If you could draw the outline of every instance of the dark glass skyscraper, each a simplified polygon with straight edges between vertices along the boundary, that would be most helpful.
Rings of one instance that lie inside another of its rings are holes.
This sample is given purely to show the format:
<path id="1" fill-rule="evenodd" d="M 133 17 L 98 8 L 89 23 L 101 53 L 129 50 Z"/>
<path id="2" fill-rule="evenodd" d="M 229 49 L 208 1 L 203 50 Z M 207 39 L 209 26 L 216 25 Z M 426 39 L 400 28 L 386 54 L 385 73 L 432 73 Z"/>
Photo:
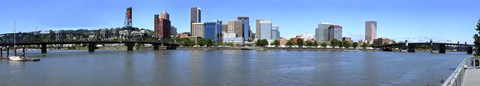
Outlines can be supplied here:
<path id="1" fill-rule="evenodd" d="M 194 31 L 193 28 L 192 24 L 195 23 L 200 23 L 201 21 L 201 9 L 198 7 L 192 7 L 190 10 L 190 19 L 191 17 L 190 22 L 190 31 L 191 33 L 195 33 L 196 32 L 192 32 Z"/>
<path id="2" fill-rule="evenodd" d="M 328 41 L 330 41 L 334 39 L 341 40 L 342 40 L 342 29 L 343 27 L 339 25 L 330 25 L 330 27 L 328 29 Z"/>

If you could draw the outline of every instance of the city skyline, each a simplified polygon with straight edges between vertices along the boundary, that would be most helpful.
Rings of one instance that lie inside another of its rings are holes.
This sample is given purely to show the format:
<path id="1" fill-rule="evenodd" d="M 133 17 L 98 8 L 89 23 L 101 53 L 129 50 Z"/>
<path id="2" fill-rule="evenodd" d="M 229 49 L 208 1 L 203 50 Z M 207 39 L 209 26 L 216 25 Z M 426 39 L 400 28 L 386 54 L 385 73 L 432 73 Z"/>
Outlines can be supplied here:
<path id="1" fill-rule="evenodd" d="M 472 37 L 474 33 L 474 26 L 479 17 L 475 9 L 480 7 L 470 3 L 479 3 L 479 1 L 470 0 L 456 1 L 415 1 L 419 3 L 409 3 L 410 1 L 373 1 L 369 0 L 342 2 L 340 1 L 317 1 L 309 0 L 297 2 L 281 1 L 260 1 L 257 3 L 250 3 L 254 6 L 244 8 L 227 1 L 220 1 L 217 3 L 224 3 L 217 6 L 210 6 L 208 1 L 191 1 L 191 3 L 183 3 L 184 1 L 105 1 L 60 1 L 52 0 L 42 1 L 38 3 L 34 1 L 27 3 L 20 1 L 16 1 L 6 0 L 1 2 L 7 5 L 0 6 L 0 10 L 8 14 L 2 14 L 0 24 L 1 31 L 5 33 L 12 32 L 13 26 L 13 18 L 17 19 L 17 26 L 18 30 L 23 32 L 34 31 L 37 25 L 39 30 L 80 29 L 93 29 L 117 27 L 123 26 L 125 8 L 133 6 L 133 26 L 153 30 L 153 21 L 151 16 L 163 10 L 169 11 L 172 25 L 178 28 L 178 32 L 189 32 L 190 7 L 198 7 L 202 8 L 202 20 L 209 21 L 219 19 L 223 21 L 234 20 L 239 16 L 246 16 L 250 17 L 250 22 L 254 22 L 258 19 L 269 19 L 275 22 L 276 25 L 282 26 L 281 37 L 291 38 L 298 34 L 306 32 L 313 34 L 315 28 L 319 22 L 333 22 L 343 26 L 343 37 L 352 37 L 353 41 L 364 39 L 364 22 L 371 20 L 378 22 L 377 38 L 391 38 L 397 41 L 406 39 L 413 41 L 425 41 L 432 39 L 436 41 L 447 40 L 454 42 L 458 41 L 462 42 L 466 41 L 470 43 L 473 41 Z M 326 2 L 332 4 L 326 4 L 319 7 L 314 4 L 316 2 Z M 262 8 L 256 5 L 264 4 L 269 3 L 267 8 Z M 289 3 L 302 6 L 291 6 L 283 7 L 281 6 Z M 326 8 L 316 12 L 310 13 L 311 10 L 321 9 L 319 8 Z M 255 2 L 250 0 L 245 0 L 246 3 Z M 328 12 L 332 14 L 319 14 L 323 12 Z M 252 27 L 256 24 L 248 24 Z M 329 7 L 336 9 L 325 9 Z M 253 32 L 255 28 L 250 28 Z M 455 5 L 453 6 L 444 6 L 446 5 Z M 47 12 L 43 14 L 40 12 Z"/>

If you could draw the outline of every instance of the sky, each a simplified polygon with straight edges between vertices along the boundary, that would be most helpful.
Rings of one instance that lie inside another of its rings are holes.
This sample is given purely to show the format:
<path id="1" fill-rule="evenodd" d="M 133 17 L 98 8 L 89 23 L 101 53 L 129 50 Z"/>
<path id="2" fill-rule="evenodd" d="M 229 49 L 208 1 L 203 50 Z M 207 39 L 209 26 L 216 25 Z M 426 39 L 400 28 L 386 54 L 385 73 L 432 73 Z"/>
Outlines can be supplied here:
<path id="1" fill-rule="evenodd" d="M 474 29 L 477 22 L 480 18 L 480 0 L 1 0 L 0 11 L 0 33 L 12 33 L 15 19 L 17 31 L 26 32 L 40 30 L 83 29 L 94 29 L 118 27 L 123 27 L 126 9 L 126 7 L 133 7 L 133 26 L 153 30 L 154 15 L 160 13 L 165 10 L 170 14 L 170 19 L 173 26 L 177 27 L 178 32 L 189 32 L 190 12 L 190 7 L 200 7 L 202 10 L 202 22 L 207 22 L 219 19 L 225 23 L 229 20 L 236 20 L 238 16 L 249 16 L 251 29 L 255 32 L 255 19 L 270 19 L 274 25 L 279 25 L 281 37 L 291 38 L 301 33 L 314 34 L 315 29 L 320 22 L 328 22 L 341 25 L 343 26 L 343 37 L 350 37 L 354 40 L 363 40 L 365 31 L 365 21 L 373 20 L 378 22 L 377 36 L 380 38 L 390 38 L 396 41 L 422 42 L 430 40 L 442 42 L 468 42 L 470 45 L 473 41 L 472 36 L 476 33 Z"/>

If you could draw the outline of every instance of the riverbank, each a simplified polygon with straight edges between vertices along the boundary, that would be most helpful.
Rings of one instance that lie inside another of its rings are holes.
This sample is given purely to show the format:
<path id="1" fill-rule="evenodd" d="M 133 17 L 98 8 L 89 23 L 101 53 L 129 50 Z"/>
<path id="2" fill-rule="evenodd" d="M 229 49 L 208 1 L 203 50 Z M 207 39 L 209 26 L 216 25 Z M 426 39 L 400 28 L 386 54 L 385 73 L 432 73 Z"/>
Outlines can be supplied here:
<path id="1" fill-rule="evenodd" d="M 299 48 L 281 47 L 179 47 L 176 49 L 181 50 L 268 50 L 266 51 L 272 50 L 277 51 L 281 50 L 292 51 L 382 51 L 378 49 L 364 49 L 358 48 L 360 49 L 348 48 L 312 48 L 314 47 L 310 48 L 305 47 L 303 48 Z"/>
<path id="2" fill-rule="evenodd" d="M 281 47 L 267 47 L 262 49 L 269 50 L 284 50 L 293 51 L 297 50 L 302 51 L 302 50 L 311 51 L 382 51 L 379 49 L 371 49 L 355 48 L 357 49 L 353 48 L 317 48 L 311 47 L 297 48 Z"/>
<path id="3" fill-rule="evenodd" d="M 328 48 L 308 47 L 301 47 L 303 48 L 297 47 L 177 47 L 176 51 L 177 50 L 256 50 L 275 51 L 283 51 L 281 50 L 288 51 L 371 51 L 375 52 L 382 51 L 381 49 L 375 49 L 369 48 L 365 49 L 361 48 Z M 127 47 L 125 46 L 110 46 L 106 47 L 99 47 L 95 50 L 127 50 Z M 65 48 L 59 48 L 61 49 L 55 48 L 51 48 L 47 50 L 89 50 L 86 48 L 80 47 L 78 48 L 73 49 Z M 135 47 L 134 50 L 153 50 L 153 46 L 145 46 L 143 47 Z M 415 52 L 432 52 L 428 49 L 416 49 Z M 26 51 L 36 51 L 40 49 L 36 49 L 26 48 Z M 167 50 L 167 47 L 165 46 L 160 46 L 159 49 L 162 50 Z M 387 52 L 401 52 L 400 50 L 396 49 L 395 50 L 389 51 L 384 51 Z M 447 52 L 463 52 L 465 51 L 461 51 L 447 50 Z M 21 49 L 17 49 L 17 51 L 21 51 Z"/>

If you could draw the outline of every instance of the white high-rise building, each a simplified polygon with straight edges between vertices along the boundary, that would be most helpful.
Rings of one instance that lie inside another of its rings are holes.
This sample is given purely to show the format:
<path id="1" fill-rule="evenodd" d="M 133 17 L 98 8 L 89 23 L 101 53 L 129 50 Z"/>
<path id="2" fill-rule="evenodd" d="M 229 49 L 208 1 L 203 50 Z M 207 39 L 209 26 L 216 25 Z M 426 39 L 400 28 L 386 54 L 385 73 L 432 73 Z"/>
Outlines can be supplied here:
<path id="1" fill-rule="evenodd" d="M 256 36 L 257 36 L 256 38 L 260 40 L 263 39 L 271 40 L 272 38 L 272 22 L 271 20 L 263 19 L 260 19 L 256 20 Z"/>

